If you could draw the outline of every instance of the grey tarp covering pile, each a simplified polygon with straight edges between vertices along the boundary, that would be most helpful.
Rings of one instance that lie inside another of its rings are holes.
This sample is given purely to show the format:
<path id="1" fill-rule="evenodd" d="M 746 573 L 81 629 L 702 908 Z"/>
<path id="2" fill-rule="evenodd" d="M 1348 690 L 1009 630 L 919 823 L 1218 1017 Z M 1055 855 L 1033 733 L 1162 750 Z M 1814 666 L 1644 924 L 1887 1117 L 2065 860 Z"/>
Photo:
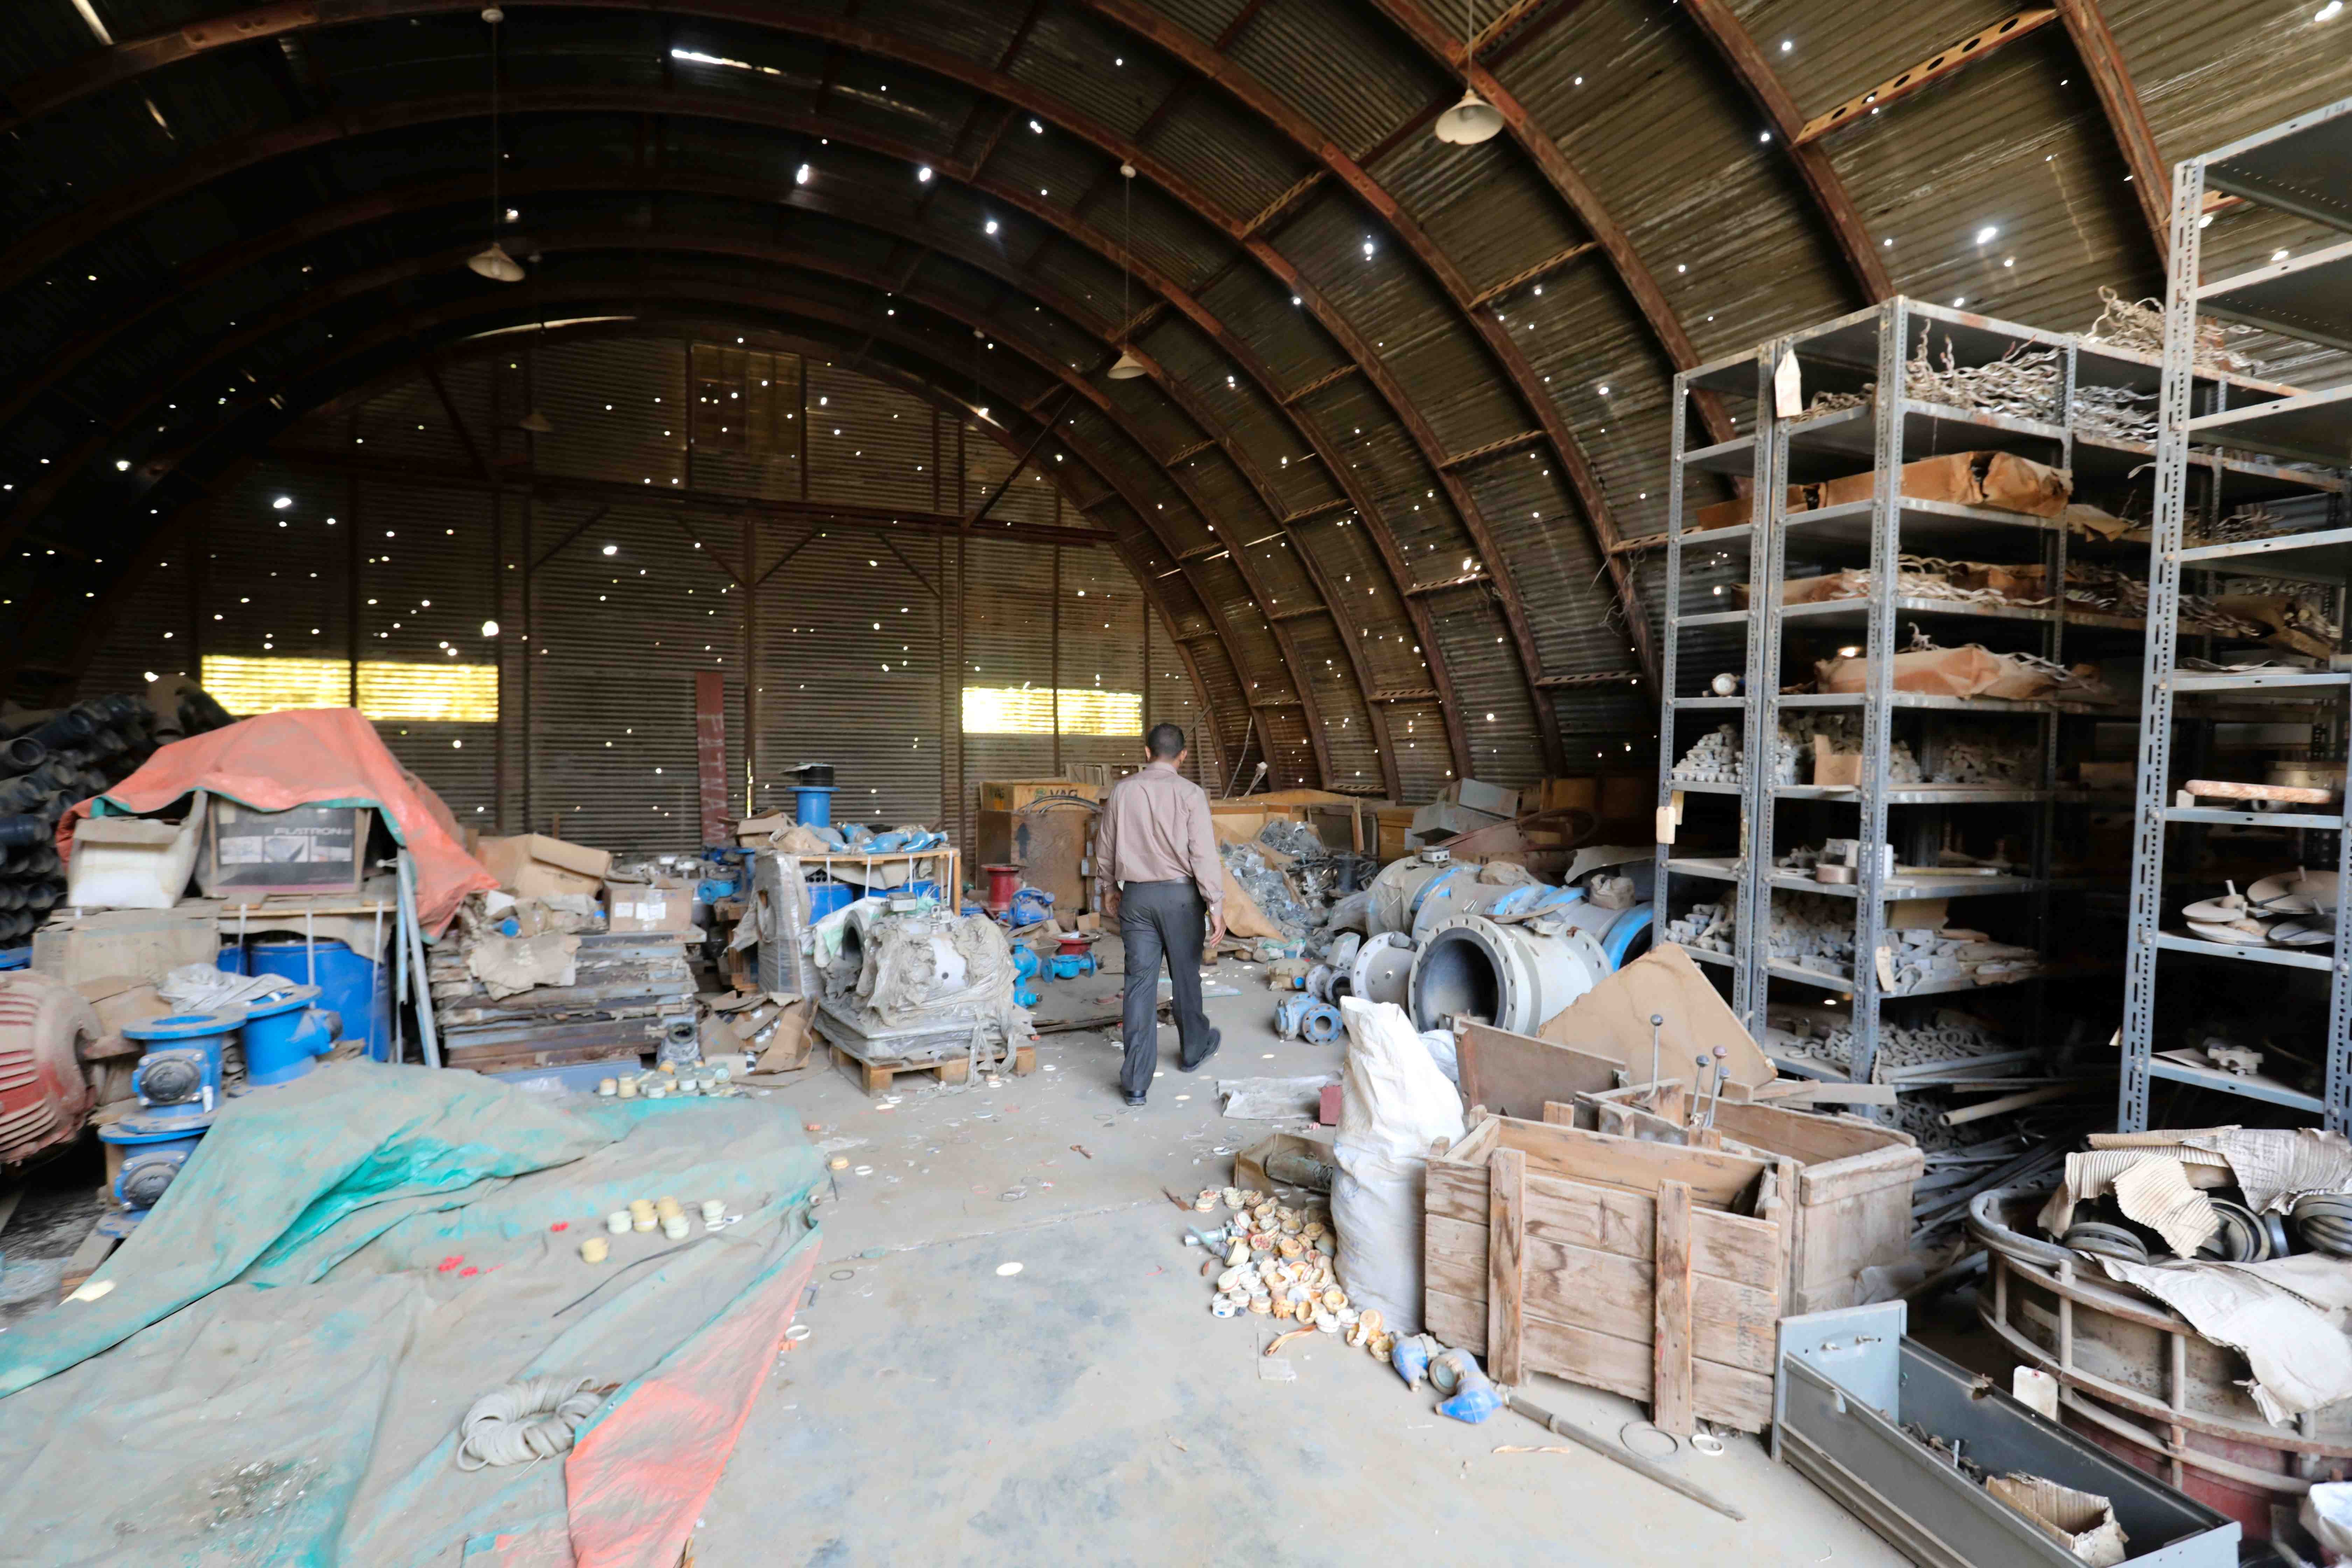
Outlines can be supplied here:
<path id="1" fill-rule="evenodd" d="M 91 1283 L 114 1282 L 98 1300 L 68 1302 L 0 1338 L 0 1563 L 226 1564 L 674 1563 L 767 1373 L 817 1247 L 803 1206 L 822 1178 L 821 1159 L 783 1116 L 754 1100 L 547 1100 L 474 1075 L 336 1062 L 295 1084 L 233 1101 L 151 1217 Z M 451 1461 L 457 1420 L 471 1400 L 513 1377 L 545 1371 L 619 1385 L 567 1461 L 459 1473 Z M 661 1194 L 724 1198 L 740 1222 L 679 1245 L 655 1234 L 612 1237 L 613 1261 L 590 1267 L 575 1250 L 608 1211 Z"/>

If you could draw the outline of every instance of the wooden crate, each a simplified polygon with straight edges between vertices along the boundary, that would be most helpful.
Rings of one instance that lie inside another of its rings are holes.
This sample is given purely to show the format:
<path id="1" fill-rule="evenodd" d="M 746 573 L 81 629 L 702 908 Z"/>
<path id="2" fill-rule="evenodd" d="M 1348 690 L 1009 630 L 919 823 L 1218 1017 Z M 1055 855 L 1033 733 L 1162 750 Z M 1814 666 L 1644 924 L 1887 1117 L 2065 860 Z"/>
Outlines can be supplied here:
<path id="1" fill-rule="evenodd" d="M 1855 1117 L 1816 1113 L 1728 1100 L 1713 1112 L 1713 1142 L 1726 1151 L 1790 1157 L 1798 1163 L 1784 1297 L 1789 1315 L 1853 1306 L 1859 1300 L 1863 1268 L 1900 1263 L 1908 1252 L 1914 1184 L 1924 1172 L 1925 1158 L 1909 1134 Z M 1577 1096 L 1578 1105 L 1547 1105 L 1545 1121 L 1593 1128 L 1599 1131 L 1672 1143 L 1687 1143 L 1690 1136 L 1682 1125 L 1683 1085 L 1671 1083 Z"/>
<path id="2" fill-rule="evenodd" d="M 1488 1117 L 1428 1163 L 1425 1199 L 1424 1326 L 1442 1342 L 1480 1352 L 1496 1381 L 1517 1382 L 1533 1370 L 1648 1402 L 1661 1428 L 1687 1436 L 1698 1417 L 1753 1432 L 1769 1426 L 1785 1259 L 1780 1187 L 1794 1178 L 1793 1163 L 1639 1142 L 1517 1119 Z"/>

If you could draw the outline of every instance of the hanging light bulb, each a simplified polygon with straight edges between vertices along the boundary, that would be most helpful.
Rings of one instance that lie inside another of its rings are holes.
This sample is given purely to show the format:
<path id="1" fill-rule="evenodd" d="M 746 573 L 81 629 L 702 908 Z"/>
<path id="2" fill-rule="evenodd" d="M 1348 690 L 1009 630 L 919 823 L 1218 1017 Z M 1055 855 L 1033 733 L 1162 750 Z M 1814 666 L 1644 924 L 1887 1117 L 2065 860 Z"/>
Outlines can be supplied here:
<path id="1" fill-rule="evenodd" d="M 549 435 L 554 433 L 555 426 L 535 408 L 526 414 L 519 422 L 519 429 L 537 435 Z"/>
<path id="2" fill-rule="evenodd" d="M 483 250 L 468 258 L 466 264 L 470 271 L 488 279 L 507 283 L 523 281 L 528 274 L 498 240 L 499 225 L 505 209 L 500 198 L 499 83 L 498 26 L 504 20 L 501 8 L 493 5 L 481 11 L 482 19 L 491 27 L 491 117 L 492 121 L 491 195 L 491 222 L 492 242 Z"/>
<path id="3" fill-rule="evenodd" d="M 1121 252 L 1122 283 L 1120 330 L 1121 353 L 1106 373 L 1109 379 L 1127 380 L 1144 376 L 1146 369 L 1127 346 L 1125 339 L 1130 314 L 1129 301 L 1132 226 L 1132 181 L 1137 172 L 1132 165 L 1122 163 L 1118 171 L 1126 183 L 1123 199 L 1125 214 Z"/>
<path id="4" fill-rule="evenodd" d="M 1440 115 L 1436 121 L 1434 133 L 1440 142 L 1451 144 L 1475 144 L 1488 141 L 1500 132 L 1504 126 L 1503 116 L 1474 90 L 1469 90 L 1455 105 Z"/>
<path id="5" fill-rule="evenodd" d="M 1433 135 L 1443 143 L 1463 145 L 1481 143 L 1494 138 L 1505 126 L 1500 113 L 1473 89 L 1467 90 L 1458 102 L 1437 117 Z M 1465 79 L 1475 79 L 1475 53 L 1477 40 L 1475 0 L 1469 0 L 1465 6 Z"/>
<path id="6" fill-rule="evenodd" d="M 520 282 L 527 277 L 525 270 L 499 243 L 494 242 L 483 250 L 467 258 L 467 267 L 480 277 L 501 282 Z"/>

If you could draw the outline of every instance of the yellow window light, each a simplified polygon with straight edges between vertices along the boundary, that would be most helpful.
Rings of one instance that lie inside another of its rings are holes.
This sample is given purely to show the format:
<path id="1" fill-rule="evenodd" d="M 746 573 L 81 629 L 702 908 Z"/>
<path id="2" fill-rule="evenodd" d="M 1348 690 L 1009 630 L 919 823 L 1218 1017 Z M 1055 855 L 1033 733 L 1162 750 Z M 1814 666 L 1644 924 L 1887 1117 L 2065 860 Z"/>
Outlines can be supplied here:
<path id="1" fill-rule="evenodd" d="M 1053 734 L 1057 694 L 1050 688 L 967 687 L 962 691 L 963 730 L 970 734 Z M 1140 692 L 1063 688 L 1058 703 L 1061 733 L 1100 736 L 1137 736 L 1142 732 L 1142 705 Z"/>
<path id="2" fill-rule="evenodd" d="M 359 710 L 371 720 L 495 723 L 499 716 L 498 670 L 494 665 L 427 664 L 370 660 L 358 664 Z M 351 666 L 341 659 L 206 655 L 202 661 L 202 684 L 232 714 L 242 717 L 287 710 L 348 706 L 351 693 Z"/>

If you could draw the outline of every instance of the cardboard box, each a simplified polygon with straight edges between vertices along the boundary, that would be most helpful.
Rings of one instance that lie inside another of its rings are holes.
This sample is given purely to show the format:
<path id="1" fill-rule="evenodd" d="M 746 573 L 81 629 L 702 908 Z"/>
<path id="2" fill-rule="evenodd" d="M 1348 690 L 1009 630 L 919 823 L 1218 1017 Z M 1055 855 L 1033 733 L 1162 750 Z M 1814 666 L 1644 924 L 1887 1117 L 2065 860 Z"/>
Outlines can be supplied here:
<path id="1" fill-rule="evenodd" d="M 1412 833 L 1426 844 L 1499 824 L 1509 819 L 1504 816 L 1475 810 L 1454 802 L 1440 799 L 1414 811 L 1411 821 Z"/>
<path id="2" fill-rule="evenodd" d="M 507 890 L 522 897 L 572 894 L 595 895 L 602 889 L 612 858 L 610 852 L 540 835 L 482 838 L 478 858 Z"/>
<path id="3" fill-rule="evenodd" d="M 665 932 L 698 939 L 703 931 L 694 920 L 698 881 L 674 879 L 657 879 L 649 882 L 607 881 L 604 886 L 608 910 L 608 928 L 614 932 Z"/>
<path id="4" fill-rule="evenodd" d="M 793 825 L 793 819 L 789 814 L 775 813 L 759 816 L 742 819 L 737 824 L 736 837 L 739 847 L 764 847 L 769 846 L 774 835 Z"/>
<path id="5" fill-rule="evenodd" d="M 370 808 L 308 804 L 276 812 L 258 811 L 232 800 L 215 797 L 209 804 L 197 879 L 206 895 L 247 901 L 276 894 L 354 894 L 363 878 L 367 844 L 375 813 Z"/>
<path id="6" fill-rule="evenodd" d="M 1698 508 L 1685 526 L 1685 533 L 1741 525 L 1751 521 L 1751 500 L 1746 496 Z M 1801 487 L 1790 486 L 1786 492 L 1785 510 L 1790 511 L 1801 510 L 1807 506 L 1805 492 Z"/>
<path id="7" fill-rule="evenodd" d="M 1377 858 L 1384 864 L 1405 857 L 1412 851 L 1409 840 L 1414 811 L 1412 807 L 1381 807 L 1376 812 L 1377 830 Z"/>
<path id="8" fill-rule="evenodd" d="M 1457 805 L 1470 811 L 1483 814 L 1500 819 L 1506 819 L 1515 815 L 1518 805 L 1518 792 L 1465 777 L 1453 781 L 1439 794 L 1438 802 Z"/>
<path id="9" fill-rule="evenodd" d="M 68 870 L 66 902 L 79 909 L 171 910 L 185 889 L 196 862 L 205 814 L 200 795 L 198 806 L 178 824 L 141 817 L 91 816 L 78 826 Z"/>
<path id="10" fill-rule="evenodd" d="M 1054 913 L 1064 920 L 1074 917 L 1090 907 L 1086 875 L 1097 813 L 1075 804 L 1024 811 L 982 810 L 976 819 L 978 864 L 1013 863 L 1023 866 L 1022 880 L 1054 895 Z"/>
<path id="11" fill-rule="evenodd" d="M 1093 783 L 1065 779 L 1013 781 L 984 781 L 979 784 L 979 806 L 982 811 L 1016 812 L 1043 800 L 1072 800 L 1097 803 L 1103 792 Z"/>
<path id="12" fill-rule="evenodd" d="M 1910 499 L 1947 501 L 2050 518 L 2063 512 L 2071 497 L 2071 479 L 2064 471 L 2010 454 L 1975 451 L 1942 455 L 1906 464 L 1902 470 L 1900 494 Z M 1817 489 L 1817 507 L 1827 507 L 1872 499 L 1875 492 L 1876 475 L 1865 472 L 1822 482 Z"/>
<path id="13" fill-rule="evenodd" d="M 217 906 L 192 902 L 164 910 L 129 910 L 91 913 L 52 920 L 35 932 L 30 969 L 76 987 L 115 976 L 149 984 L 158 983 L 173 968 L 191 963 L 212 964 L 221 948 Z"/>
<path id="14" fill-rule="evenodd" d="M 1813 736 L 1814 749 L 1813 784 L 1822 787 L 1859 787 L 1863 756 L 1862 752 L 1843 752 L 1835 749 L 1828 737 L 1818 733 Z"/>

